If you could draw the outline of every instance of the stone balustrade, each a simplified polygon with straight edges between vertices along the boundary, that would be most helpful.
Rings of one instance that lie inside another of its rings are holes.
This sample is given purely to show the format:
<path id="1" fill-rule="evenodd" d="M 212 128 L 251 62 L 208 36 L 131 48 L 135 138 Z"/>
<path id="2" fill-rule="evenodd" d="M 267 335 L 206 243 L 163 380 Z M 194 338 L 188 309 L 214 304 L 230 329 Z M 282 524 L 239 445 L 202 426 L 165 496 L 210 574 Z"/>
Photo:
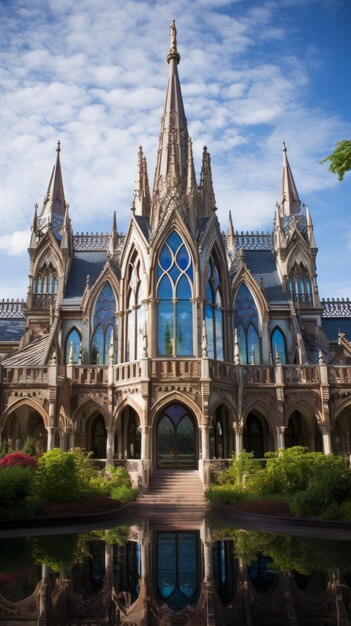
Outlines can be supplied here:
<path id="1" fill-rule="evenodd" d="M 234 364 L 215 360 L 210 360 L 209 363 L 210 379 L 217 381 L 226 382 L 234 385 L 236 381 L 235 368 Z"/>
<path id="2" fill-rule="evenodd" d="M 108 383 L 108 366 L 104 365 L 104 366 L 98 365 L 100 366 L 73 366 L 74 375 L 73 376 L 73 382 L 76 386 L 78 384 L 87 385 L 99 385 Z"/>
<path id="3" fill-rule="evenodd" d="M 275 374 L 273 366 L 253 365 L 247 366 L 242 366 L 243 374 L 243 381 L 244 385 L 263 384 L 270 384 L 270 385 L 275 383 Z"/>
<path id="4" fill-rule="evenodd" d="M 201 371 L 200 364 L 200 360 L 198 359 L 188 358 L 190 359 L 174 359 L 170 360 L 160 359 L 153 359 L 152 361 L 151 372 L 152 378 L 164 381 L 165 380 L 180 380 L 187 379 L 185 380 L 199 379 Z"/>
<path id="5" fill-rule="evenodd" d="M 328 366 L 328 380 L 330 384 L 351 384 L 351 366 Z"/>
<path id="6" fill-rule="evenodd" d="M 45 384 L 45 386 L 48 382 L 48 367 L 38 367 L 12 367 L 2 368 L 2 383 L 5 384 Z"/>
<path id="7" fill-rule="evenodd" d="M 114 383 L 122 383 L 126 381 L 135 380 L 140 378 L 141 372 L 140 361 L 132 361 L 134 362 L 122 363 L 114 366 Z"/>
<path id="8" fill-rule="evenodd" d="M 290 385 L 303 384 L 320 384 L 320 375 L 319 366 L 293 365 L 283 365 L 283 374 L 284 384 Z"/>

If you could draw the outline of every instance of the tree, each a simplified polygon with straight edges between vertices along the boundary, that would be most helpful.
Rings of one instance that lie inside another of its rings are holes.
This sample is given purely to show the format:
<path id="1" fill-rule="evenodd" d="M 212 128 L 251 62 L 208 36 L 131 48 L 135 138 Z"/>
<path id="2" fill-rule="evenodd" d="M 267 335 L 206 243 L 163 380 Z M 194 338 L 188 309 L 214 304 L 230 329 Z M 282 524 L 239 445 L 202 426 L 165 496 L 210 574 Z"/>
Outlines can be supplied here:
<path id="1" fill-rule="evenodd" d="M 340 182 L 342 182 L 346 172 L 351 170 L 351 140 L 342 140 L 336 144 L 336 148 L 331 154 L 321 161 L 322 164 L 330 160 L 329 170 L 333 173 L 337 174 Z"/>

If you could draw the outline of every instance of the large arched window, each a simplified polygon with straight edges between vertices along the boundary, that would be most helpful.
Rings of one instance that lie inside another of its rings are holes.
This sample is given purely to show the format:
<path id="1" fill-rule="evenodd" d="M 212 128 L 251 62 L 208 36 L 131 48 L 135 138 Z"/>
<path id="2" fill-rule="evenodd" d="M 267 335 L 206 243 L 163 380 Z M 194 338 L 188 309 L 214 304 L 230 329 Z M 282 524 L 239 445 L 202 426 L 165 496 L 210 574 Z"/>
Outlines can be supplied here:
<path id="1" fill-rule="evenodd" d="M 208 345 L 208 357 L 216 359 L 223 360 L 223 301 L 218 268 L 218 264 L 212 253 L 208 265 L 208 276 L 206 286 L 205 299 L 206 297 L 205 312 L 206 329 Z"/>
<path id="2" fill-rule="evenodd" d="M 38 271 L 36 277 L 33 282 L 33 297 L 32 302 L 34 306 L 41 308 L 48 308 L 50 305 L 55 303 L 56 299 L 58 284 L 58 279 L 57 272 L 51 262 L 45 262 Z"/>
<path id="3" fill-rule="evenodd" d="M 143 337 L 146 319 L 146 313 L 143 301 L 144 297 L 143 288 L 141 277 L 141 266 L 140 261 L 135 253 L 132 258 L 128 268 L 127 277 L 126 318 L 126 361 L 132 361 L 141 358 L 142 354 Z"/>
<path id="4" fill-rule="evenodd" d="M 276 327 L 273 332 L 271 336 L 271 348 L 273 363 L 276 361 L 277 355 L 281 364 L 287 364 L 287 357 L 286 342 L 285 337 L 282 331 L 277 327 Z"/>
<path id="5" fill-rule="evenodd" d="M 74 364 L 78 364 L 80 355 L 81 347 L 81 339 L 78 332 L 74 327 L 70 332 L 67 338 L 66 343 L 66 363 L 69 363 L 70 359 L 71 348 L 72 348 L 73 362 Z"/>
<path id="6" fill-rule="evenodd" d="M 107 364 L 109 361 L 109 352 L 111 344 L 111 338 L 113 342 L 115 359 L 117 354 L 117 331 L 116 310 L 117 306 L 115 296 L 110 284 L 106 282 L 99 295 L 95 305 L 93 320 L 93 332 L 91 349 L 92 355 L 92 363 L 97 364 Z"/>
<path id="7" fill-rule="evenodd" d="M 312 298 L 311 282 L 306 269 L 302 264 L 295 263 L 290 272 L 289 277 L 289 287 L 290 297 L 293 301 L 298 303 L 303 306 L 312 306 L 313 303 Z"/>
<path id="8" fill-rule="evenodd" d="M 159 255 L 157 267 L 158 328 L 158 355 L 163 356 L 193 356 L 193 306 L 191 300 L 193 296 L 193 271 L 191 257 L 186 247 L 178 233 L 174 231 L 167 239 Z"/>
<path id="9" fill-rule="evenodd" d="M 240 357 L 241 364 L 259 364 L 261 359 L 260 341 L 258 332 L 259 324 L 258 311 L 252 295 L 247 286 L 242 282 L 237 294 L 234 307 L 234 326 L 237 332 L 237 336 L 239 345 Z"/>

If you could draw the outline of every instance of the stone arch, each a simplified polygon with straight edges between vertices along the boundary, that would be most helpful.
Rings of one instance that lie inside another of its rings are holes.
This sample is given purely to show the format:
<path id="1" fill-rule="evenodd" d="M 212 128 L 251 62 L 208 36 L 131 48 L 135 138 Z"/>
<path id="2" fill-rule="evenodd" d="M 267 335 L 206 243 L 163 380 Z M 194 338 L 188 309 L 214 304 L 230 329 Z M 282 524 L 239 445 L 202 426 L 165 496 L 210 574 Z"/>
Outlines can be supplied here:
<path id="1" fill-rule="evenodd" d="M 243 265 L 242 269 L 232 282 L 232 301 L 234 306 L 237 294 L 242 284 L 244 283 L 251 293 L 255 302 L 259 317 L 260 326 L 259 331 L 260 335 L 262 332 L 262 323 L 264 318 L 269 316 L 269 305 L 266 297 L 259 286 L 250 273 L 245 265 Z"/>
<path id="2" fill-rule="evenodd" d="M 197 418 L 193 411 L 189 408 L 189 403 L 182 402 L 178 401 L 170 401 L 163 405 L 157 413 L 153 422 L 152 436 L 153 448 L 153 466 L 159 469 L 197 469 L 199 456 L 199 431 Z"/>
<path id="3" fill-rule="evenodd" d="M 75 441 L 75 446 L 83 448 L 92 452 L 96 458 L 107 458 L 107 433 L 111 418 L 104 406 L 99 403 L 96 399 L 88 399 L 77 408 L 72 417 Z M 102 456 L 103 447 L 105 452 Z"/>
<path id="4" fill-rule="evenodd" d="M 351 403 L 350 398 L 345 398 L 334 410 L 331 417 L 332 428 L 331 432 L 332 442 L 332 446 L 334 453 L 344 454 L 349 456 L 351 453 Z"/>
<path id="5" fill-rule="evenodd" d="M 201 410 L 197 404 L 190 398 L 181 392 L 176 391 L 172 391 L 163 396 L 153 405 L 150 411 L 150 426 L 154 429 L 155 419 L 163 408 L 173 403 L 181 404 L 187 407 L 193 413 L 197 420 L 197 426 L 199 427 L 203 422 L 203 415 Z"/>
<path id="6" fill-rule="evenodd" d="M 266 420 L 269 427 L 273 434 L 274 429 L 277 425 L 277 421 L 276 416 L 271 407 L 266 401 L 262 400 L 253 400 L 246 408 L 243 414 L 242 420 L 242 425 L 244 425 L 249 413 L 255 412 L 260 414 Z"/>
<path id="7" fill-rule="evenodd" d="M 302 445 L 310 448 L 311 451 L 322 451 L 323 449 L 320 427 L 322 424 L 321 414 L 307 400 L 301 400 L 294 405 L 286 415 L 286 419 L 285 424 L 286 428 L 285 433 L 285 441 L 294 435 L 296 439 L 294 445 Z"/>
<path id="8" fill-rule="evenodd" d="M 45 410 L 39 402 L 27 397 L 22 397 L 17 400 L 7 407 L 2 416 L 0 424 L 2 428 L 2 439 L 5 440 L 12 449 L 20 449 L 23 445 L 28 436 L 35 439 L 37 451 L 41 453 L 47 450 L 47 434 L 46 430 L 49 425 L 49 418 Z"/>
<path id="9" fill-rule="evenodd" d="M 9 405 L 7 407 L 3 413 L 0 422 L 0 426 L 3 426 L 8 416 L 14 411 L 22 406 L 27 405 L 34 409 L 38 413 L 40 414 L 43 420 L 46 429 L 49 425 L 49 418 L 47 413 L 43 406 L 39 403 L 31 398 L 25 396 L 18 399 Z"/>

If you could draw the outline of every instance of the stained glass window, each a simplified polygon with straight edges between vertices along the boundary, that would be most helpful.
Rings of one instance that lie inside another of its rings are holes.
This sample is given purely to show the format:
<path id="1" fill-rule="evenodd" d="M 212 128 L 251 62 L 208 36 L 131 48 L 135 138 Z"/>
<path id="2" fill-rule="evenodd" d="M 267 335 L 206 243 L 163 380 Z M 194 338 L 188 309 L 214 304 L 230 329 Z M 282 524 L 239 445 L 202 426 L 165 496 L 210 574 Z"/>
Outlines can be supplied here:
<path id="1" fill-rule="evenodd" d="M 207 335 L 208 351 L 208 356 L 215 359 L 224 360 L 223 347 L 223 315 L 222 300 L 218 264 L 214 256 L 211 254 L 208 267 L 208 277 L 205 294 L 206 299 L 205 310 L 205 322 Z"/>
<path id="2" fill-rule="evenodd" d="M 303 306 L 313 306 L 312 298 L 311 283 L 307 271 L 303 265 L 295 263 L 293 267 L 290 272 L 289 283 L 289 287 L 290 297 L 293 301 L 298 303 Z"/>
<path id="3" fill-rule="evenodd" d="M 158 354 L 164 356 L 191 356 L 193 352 L 193 306 L 191 300 L 193 292 L 193 274 L 191 258 L 189 253 L 178 233 L 174 231 L 167 239 L 159 255 L 157 267 L 158 326 Z"/>
<path id="4" fill-rule="evenodd" d="M 251 293 L 246 285 L 242 282 L 237 294 L 234 307 L 234 326 L 237 331 L 237 336 L 239 345 L 240 361 L 243 364 L 259 364 L 261 359 L 260 354 L 260 342 L 258 330 L 259 326 L 259 321 L 257 308 Z"/>
<path id="5" fill-rule="evenodd" d="M 113 338 L 114 348 L 114 355 L 115 361 L 117 354 L 117 332 L 116 309 L 117 305 L 115 295 L 110 285 L 107 281 L 100 292 L 95 305 L 93 320 L 93 332 L 91 349 L 92 355 L 92 362 L 95 364 L 107 364 L 109 361 L 109 354 L 111 342 L 111 338 Z"/>
<path id="6" fill-rule="evenodd" d="M 271 336 L 271 345 L 272 357 L 274 363 L 278 353 L 280 363 L 285 364 L 287 363 L 286 344 L 285 337 L 282 331 L 277 327 L 273 332 Z"/>
<path id="7" fill-rule="evenodd" d="M 126 302 L 127 306 L 126 319 L 126 361 L 133 361 L 142 357 L 142 353 L 143 338 L 145 330 L 146 316 L 145 306 L 143 302 L 145 298 L 141 274 L 141 264 L 135 252 L 130 262 L 127 275 L 127 297 Z"/>
<path id="8" fill-rule="evenodd" d="M 190 605 L 194 604 L 197 599 L 199 588 L 199 578 L 198 541 L 196 533 L 192 532 L 178 532 L 174 533 L 162 532 L 158 532 L 156 544 L 156 573 L 157 589 L 159 598 L 175 611 L 179 611 Z"/>
<path id="9" fill-rule="evenodd" d="M 70 363 L 69 362 L 71 347 L 73 347 L 73 363 L 78 364 L 79 362 L 80 349 L 80 345 L 81 341 L 80 336 L 76 329 L 72 329 L 69 334 L 67 338 L 66 345 L 66 363 Z"/>

